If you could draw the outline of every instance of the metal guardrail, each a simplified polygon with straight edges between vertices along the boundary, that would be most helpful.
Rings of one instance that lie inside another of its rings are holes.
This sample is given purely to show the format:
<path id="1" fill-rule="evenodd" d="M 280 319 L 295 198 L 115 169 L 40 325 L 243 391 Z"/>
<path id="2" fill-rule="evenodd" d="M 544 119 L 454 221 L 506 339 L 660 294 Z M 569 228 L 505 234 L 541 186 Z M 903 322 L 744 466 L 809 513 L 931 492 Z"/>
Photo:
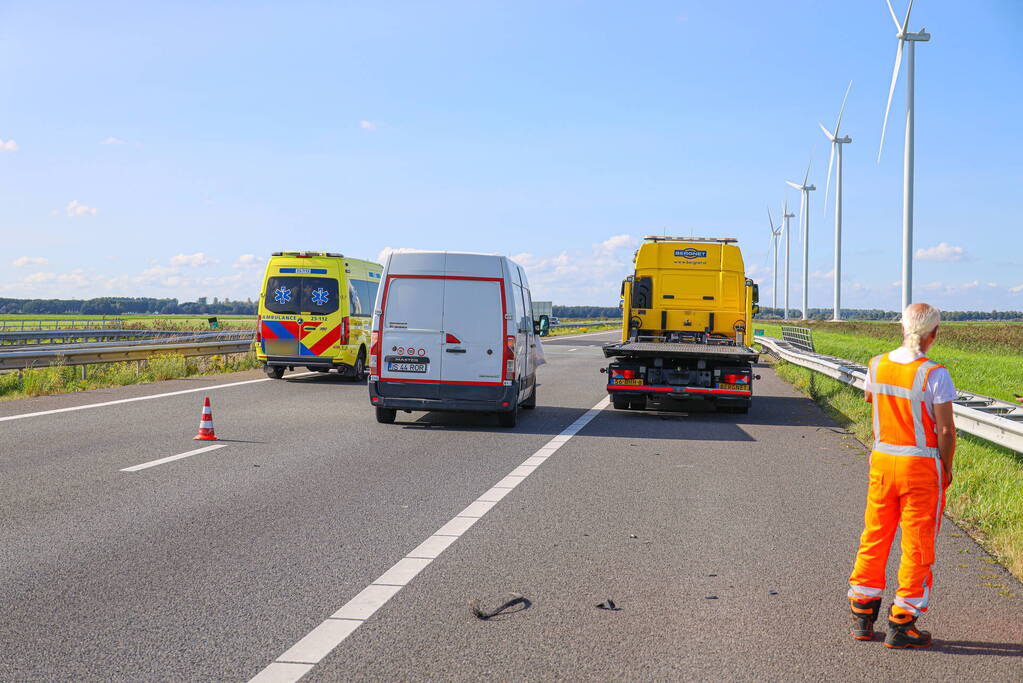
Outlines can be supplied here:
<path id="1" fill-rule="evenodd" d="M 551 326 L 551 329 L 578 327 L 589 327 L 598 326 L 619 324 L 619 321 L 615 320 L 610 320 L 606 321 L 589 322 L 569 323 L 560 323 Z"/>
<path id="2" fill-rule="evenodd" d="M 195 334 L 196 330 L 159 330 L 147 329 L 135 330 L 115 328 L 77 328 L 75 329 L 47 330 L 15 331 L 5 331 L 0 328 L 0 345 L 30 344 L 48 342 L 53 343 L 57 340 L 69 343 L 76 339 L 89 340 L 107 340 L 112 341 L 150 338 L 188 336 Z"/>
<path id="3" fill-rule="evenodd" d="M 815 349 L 811 329 L 802 327 L 786 326 L 781 326 L 783 340 L 795 346 L 811 353 L 815 352 Z"/>
<path id="4" fill-rule="evenodd" d="M 42 367 L 59 364 L 82 365 L 147 359 L 157 355 L 205 356 L 232 353 L 244 353 L 251 349 L 254 338 L 252 331 L 234 331 L 195 335 L 189 339 L 165 339 L 117 344 L 104 343 L 96 344 L 76 344 L 55 348 L 44 346 L 0 352 L 0 370 L 21 370 L 34 367 Z"/>
<path id="5" fill-rule="evenodd" d="M 1011 449 L 1023 454 L 1023 406 L 959 389 L 959 396 L 952 404 L 957 428 L 962 431 Z M 823 354 L 809 352 L 783 340 L 761 336 L 754 339 L 773 355 L 786 361 L 821 373 L 862 390 L 867 376 L 867 368 L 862 364 Z"/>
<path id="6" fill-rule="evenodd" d="M 11 331 L 18 331 L 69 330 L 123 327 L 124 320 L 118 318 L 110 319 L 44 319 L 38 320 L 18 319 L 14 320 L 6 319 L 0 320 L 0 332 Z"/>

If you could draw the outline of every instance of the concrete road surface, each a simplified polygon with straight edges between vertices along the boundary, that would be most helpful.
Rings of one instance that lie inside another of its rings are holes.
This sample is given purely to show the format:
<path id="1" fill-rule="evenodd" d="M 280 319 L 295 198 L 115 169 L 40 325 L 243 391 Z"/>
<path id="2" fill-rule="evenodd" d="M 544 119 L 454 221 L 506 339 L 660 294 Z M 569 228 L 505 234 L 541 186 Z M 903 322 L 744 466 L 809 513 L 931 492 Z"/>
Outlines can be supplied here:
<path id="1" fill-rule="evenodd" d="M 946 519 L 940 536 L 932 610 L 921 622 L 937 640 L 928 651 L 894 651 L 847 637 L 846 583 L 861 526 L 867 464 L 862 446 L 765 367 L 748 417 L 695 411 L 683 416 L 615 410 L 606 407 L 600 344 L 613 337 L 610 333 L 547 341 L 537 410 L 522 412 L 517 429 L 500 429 L 492 416 L 399 413 L 397 425 L 377 425 L 363 385 L 297 372 L 280 382 L 245 373 L 0 403 L 0 680 L 383 680 L 852 680 L 910 678 L 921 680 L 1023 680 L 1023 587 Z M 220 448 L 184 455 L 211 444 L 193 441 L 204 395 L 210 395 Z M 523 597 L 500 616 L 480 621 L 470 609 L 490 610 L 517 596 Z M 596 608 L 610 598 L 618 610 Z"/>

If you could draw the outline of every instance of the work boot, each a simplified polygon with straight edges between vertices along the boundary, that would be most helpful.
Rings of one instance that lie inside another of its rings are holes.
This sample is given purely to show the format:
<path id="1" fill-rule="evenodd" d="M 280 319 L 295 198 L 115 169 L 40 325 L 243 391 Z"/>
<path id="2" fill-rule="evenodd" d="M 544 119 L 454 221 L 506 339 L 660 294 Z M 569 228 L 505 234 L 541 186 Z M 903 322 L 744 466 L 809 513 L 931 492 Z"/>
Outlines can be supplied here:
<path id="1" fill-rule="evenodd" d="M 854 598 L 850 598 L 850 605 L 853 617 L 853 626 L 850 634 L 857 640 L 872 640 L 874 636 L 874 624 L 878 617 L 881 604 L 881 598 L 864 601 L 859 601 Z"/>
<path id="2" fill-rule="evenodd" d="M 915 625 L 916 617 L 908 613 L 895 614 L 893 610 L 889 617 L 889 629 L 884 643 L 886 647 L 897 649 L 912 647 L 920 648 L 929 646 L 933 643 L 929 632 L 917 629 Z"/>

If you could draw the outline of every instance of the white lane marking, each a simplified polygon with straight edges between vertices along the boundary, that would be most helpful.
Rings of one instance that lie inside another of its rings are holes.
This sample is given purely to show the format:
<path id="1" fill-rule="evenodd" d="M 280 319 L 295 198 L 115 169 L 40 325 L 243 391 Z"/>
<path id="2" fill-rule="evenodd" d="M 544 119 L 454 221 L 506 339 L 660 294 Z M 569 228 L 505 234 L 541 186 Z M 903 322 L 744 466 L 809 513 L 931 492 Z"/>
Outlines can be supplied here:
<path id="1" fill-rule="evenodd" d="M 316 627 L 249 681 L 249 683 L 291 683 L 300 679 L 405 586 L 529 474 L 519 476 L 507 476 L 439 529 L 362 591 Z M 607 396 L 528 458 L 527 462 L 540 457 L 546 459 L 597 416 L 611 401 Z M 525 468 L 532 472 L 537 466 L 522 464 L 517 470 Z"/>
<path id="2" fill-rule="evenodd" d="M 0 417 L 0 422 L 75 411 L 154 399 L 226 388 L 273 380 L 269 377 L 230 383 L 144 396 L 70 407 L 9 416 Z M 314 372 L 304 372 L 287 375 L 288 378 L 300 377 L 318 374 Z"/>
<path id="3" fill-rule="evenodd" d="M 577 348 L 571 348 L 569 349 L 570 353 L 572 351 L 576 351 L 579 349 Z"/>
<path id="4" fill-rule="evenodd" d="M 122 472 L 135 472 L 202 453 L 225 447 L 228 444 L 215 444 L 179 454 L 166 457 L 156 460 L 125 468 L 121 469 Z"/>

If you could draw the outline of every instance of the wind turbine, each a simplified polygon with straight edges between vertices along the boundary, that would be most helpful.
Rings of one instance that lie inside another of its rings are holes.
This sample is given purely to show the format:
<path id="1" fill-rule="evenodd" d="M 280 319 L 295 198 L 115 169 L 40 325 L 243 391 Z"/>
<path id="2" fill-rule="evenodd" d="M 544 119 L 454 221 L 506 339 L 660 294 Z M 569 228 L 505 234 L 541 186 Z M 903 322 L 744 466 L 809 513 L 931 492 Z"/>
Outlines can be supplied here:
<path id="1" fill-rule="evenodd" d="M 782 227 L 780 223 L 776 230 L 773 221 L 769 207 L 767 211 L 772 235 L 771 242 L 774 254 L 773 271 L 773 282 L 772 307 L 777 308 L 778 261 L 778 245 L 779 237 L 782 231 Z"/>
<path id="2" fill-rule="evenodd" d="M 790 246 L 791 242 L 790 223 L 790 219 L 796 215 L 788 212 L 787 199 L 783 205 L 783 211 L 782 218 L 784 226 L 785 240 L 785 267 L 784 290 L 784 319 L 789 319 L 790 263 Z"/>
<path id="3" fill-rule="evenodd" d="M 837 156 L 836 175 L 835 230 L 834 283 L 834 299 L 833 320 L 838 322 L 841 318 L 841 242 L 842 220 L 842 145 L 852 141 L 849 136 L 839 137 L 839 130 L 846 102 L 853 82 L 851 80 L 844 96 L 833 134 L 819 122 L 821 128 L 825 135 L 832 143 L 829 160 L 824 209 L 826 214 L 832 166 Z"/>
<path id="4" fill-rule="evenodd" d="M 812 162 L 811 158 L 802 185 L 789 181 L 785 181 L 788 185 L 801 191 L 801 206 L 800 213 L 802 224 L 803 254 L 803 279 L 802 302 L 802 320 L 808 319 L 808 261 L 809 251 L 808 247 L 809 239 L 809 192 L 816 190 L 816 186 L 808 184 L 808 176 Z"/>
<path id="5" fill-rule="evenodd" d="M 898 45 L 884 118 L 878 157 L 880 163 L 889 111 L 901 63 L 904 45 L 909 44 L 907 63 L 907 93 L 904 162 L 903 229 L 902 310 L 912 302 L 912 256 L 913 234 L 914 154 L 914 119 L 915 43 L 928 41 L 931 36 L 923 29 L 917 33 L 906 32 L 914 0 L 910 0 L 904 21 L 900 23 L 889 0 L 885 0 L 897 30 Z"/>

